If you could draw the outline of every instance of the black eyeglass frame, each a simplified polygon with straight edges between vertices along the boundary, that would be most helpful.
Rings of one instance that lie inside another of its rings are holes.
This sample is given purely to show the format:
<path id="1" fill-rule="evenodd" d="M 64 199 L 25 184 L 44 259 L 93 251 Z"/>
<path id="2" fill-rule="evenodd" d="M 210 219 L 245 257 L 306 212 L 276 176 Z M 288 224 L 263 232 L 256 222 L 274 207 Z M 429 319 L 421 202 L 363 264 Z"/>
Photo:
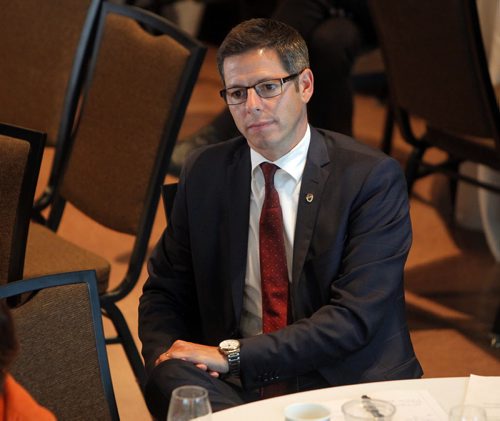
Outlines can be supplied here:
<path id="1" fill-rule="evenodd" d="M 259 97 L 262 98 L 267 99 L 279 96 L 283 93 L 283 85 L 299 76 L 305 69 L 305 68 L 300 71 L 296 73 L 287 76 L 283 78 L 274 78 L 262 81 L 255 84 L 251 86 L 244 86 L 231 88 L 227 88 L 220 90 L 219 95 L 223 98 L 227 105 L 239 105 L 246 102 L 248 95 L 248 90 L 253 88 Z M 280 85 L 280 90 L 277 94 L 270 96 L 265 97 L 261 95 L 257 89 L 255 89 L 258 85 L 265 84 L 272 81 L 279 81 Z M 228 89 L 245 89 L 245 94 L 242 98 L 242 102 L 232 103 L 227 103 L 227 93 Z"/>

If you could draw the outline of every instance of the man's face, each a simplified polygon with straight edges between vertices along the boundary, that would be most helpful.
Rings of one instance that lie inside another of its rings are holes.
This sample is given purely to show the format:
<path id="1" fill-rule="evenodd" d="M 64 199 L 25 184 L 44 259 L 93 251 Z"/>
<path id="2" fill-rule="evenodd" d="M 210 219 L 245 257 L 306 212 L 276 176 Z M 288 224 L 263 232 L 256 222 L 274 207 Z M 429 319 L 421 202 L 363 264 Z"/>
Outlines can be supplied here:
<path id="1" fill-rule="evenodd" d="M 306 69 L 297 78 L 283 84 L 283 91 L 281 95 L 270 98 L 260 98 L 254 89 L 248 89 L 246 101 L 242 104 L 230 105 L 229 108 L 236 125 L 251 147 L 269 160 L 274 161 L 289 152 L 301 139 L 305 133 L 307 125 L 306 105 L 313 92 L 313 77 L 310 69 Z M 289 75 L 283 67 L 276 52 L 268 49 L 256 49 L 245 53 L 229 57 L 224 60 L 224 76 L 226 88 L 243 87 L 251 86 L 270 79 L 283 78 Z M 299 86 L 298 91 L 296 87 L 297 81 Z"/>

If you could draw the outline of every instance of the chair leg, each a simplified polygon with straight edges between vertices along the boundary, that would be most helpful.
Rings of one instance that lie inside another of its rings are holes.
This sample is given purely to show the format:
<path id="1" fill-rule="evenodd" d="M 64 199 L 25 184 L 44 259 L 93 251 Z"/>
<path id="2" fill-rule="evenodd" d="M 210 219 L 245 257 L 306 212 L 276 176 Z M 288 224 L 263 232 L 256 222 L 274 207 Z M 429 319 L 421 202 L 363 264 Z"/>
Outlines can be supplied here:
<path id="1" fill-rule="evenodd" d="M 452 215 L 455 215 L 456 201 L 458 186 L 458 178 L 453 177 L 449 177 L 449 185 L 450 199 L 452 210 Z M 459 173 L 459 170 L 460 166 L 458 161 L 450 164 L 451 171 L 455 173 Z"/>
<path id="2" fill-rule="evenodd" d="M 418 177 L 418 173 L 420 165 L 425 149 L 423 148 L 414 148 L 409 157 L 406 165 L 406 169 L 405 173 L 406 177 L 408 194 L 410 197 L 413 187 L 414 183 Z"/>
<path id="3" fill-rule="evenodd" d="M 111 302 L 103 303 L 101 305 L 106 314 L 112 322 L 117 333 L 117 338 L 113 339 L 106 339 L 106 343 L 110 344 L 113 343 L 121 343 L 123 347 L 136 379 L 142 393 L 144 393 L 144 388 L 146 381 L 146 374 L 144 365 L 127 324 L 123 315 L 115 303 Z"/>
<path id="4" fill-rule="evenodd" d="M 388 155 L 390 155 L 392 151 L 392 143 L 394 123 L 394 114 L 391 105 L 387 104 L 386 118 L 384 127 L 384 131 L 382 141 L 381 147 L 382 151 Z"/>

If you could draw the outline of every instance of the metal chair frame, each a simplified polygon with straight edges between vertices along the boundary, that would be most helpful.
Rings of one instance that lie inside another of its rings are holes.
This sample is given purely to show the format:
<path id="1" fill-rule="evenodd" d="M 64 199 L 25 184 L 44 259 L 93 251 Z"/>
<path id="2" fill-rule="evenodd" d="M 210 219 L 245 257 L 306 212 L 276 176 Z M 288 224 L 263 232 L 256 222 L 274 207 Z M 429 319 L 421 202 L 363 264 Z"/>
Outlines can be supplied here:
<path id="1" fill-rule="evenodd" d="M 95 28 L 103 0 L 91 0 L 87 15 L 76 51 L 73 64 L 66 91 L 61 119 L 55 143 L 55 150 L 48 181 L 46 186 L 41 196 L 34 201 L 32 218 L 40 223 L 46 223 L 45 218 L 40 213 L 52 203 L 54 192 L 56 191 L 61 172 L 64 162 L 67 157 L 67 141 L 71 138 L 77 112 L 87 64 L 91 51 L 90 47 L 93 41 L 95 34 Z"/>
<path id="2" fill-rule="evenodd" d="M 172 211 L 173 205 L 177 191 L 178 183 L 173 183 L 171 184 L 164 184 L 161 188 L 161 194 L 163 202 L 164 212 L 168 223 Z"/>
<path id="3" fill-rule="evenodd" d="M 46 137 L 45 133 L 19 127 L 7 124 L 0 123 L 0 134 L 25 141 L 29 142 L 30 148 L 21 188 L 17 211 L 17 217 L 14 229 L 13 237 L 12 252 L 8 271 L 7 282 L 16 281 L 22 279 L 30 217 L 32 212 L 33 200 L 40 169 Z"/>

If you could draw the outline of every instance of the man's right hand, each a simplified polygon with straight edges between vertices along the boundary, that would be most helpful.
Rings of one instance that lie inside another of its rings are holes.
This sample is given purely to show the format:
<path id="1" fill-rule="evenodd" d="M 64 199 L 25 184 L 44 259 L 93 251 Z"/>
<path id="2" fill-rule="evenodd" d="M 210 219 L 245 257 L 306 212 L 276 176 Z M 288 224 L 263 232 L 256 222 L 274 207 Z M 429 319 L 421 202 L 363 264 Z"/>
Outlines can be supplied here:
<path id="1" fill-rule="evenodd" d="M 180 340 L 177 340 L 168 350 L 159 356 L 155 362 L 155 367 L 162 362 L 171 359 L 179 359 L 191 362 L 203 371 L 207 371 L 212 377 L 219 377 L 221 373 L 227 373 L 229 369 L 227 358 L 219 352 L 217 347 L 210 346 L 193 343 Z"/>

